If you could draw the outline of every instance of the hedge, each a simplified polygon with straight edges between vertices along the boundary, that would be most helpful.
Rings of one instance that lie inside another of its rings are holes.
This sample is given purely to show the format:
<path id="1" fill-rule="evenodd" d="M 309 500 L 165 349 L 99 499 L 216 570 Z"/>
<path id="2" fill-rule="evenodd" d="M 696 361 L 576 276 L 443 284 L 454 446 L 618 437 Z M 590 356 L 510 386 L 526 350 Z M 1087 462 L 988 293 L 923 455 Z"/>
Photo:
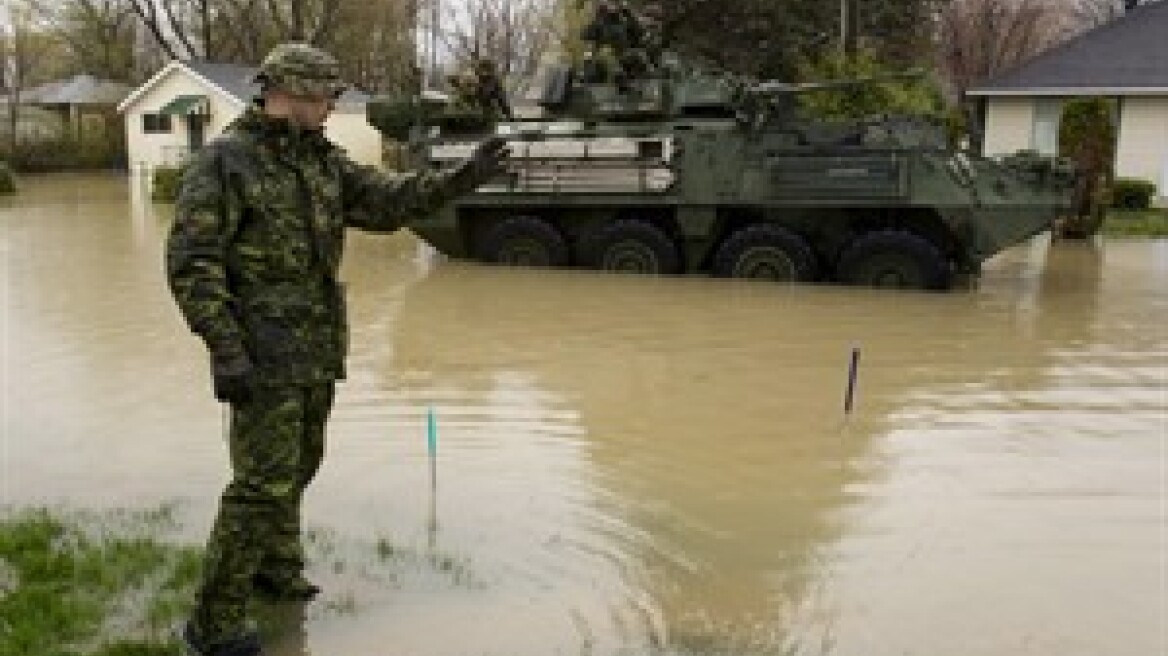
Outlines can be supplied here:
<path id="1" fill-rule="evenodd" d="M 15 177 L 13 171 L 6 162 L 0 160 L 0 194 L 13 194 L 16 190 Z"/>
<path id="2" fill-rule="evenodd" d="M 92 141 L 78 141 L 66 138 L 54 138 L 31 142 L 21 142 L 14 151 L 6 146 L 0 155 L 10 163 L 13 169 L 25 173 L 40 173 L 64 171 L 106 169 L 126 169 L 126 157 L 124 147 L 114 142 Z"/>
<path id="3" fill-rule="evenodd" d="M 1151 207 L 1152 200 L 1156 193 L 1157 188 L 1155 184 L 1146 180 L 1129 178 L 1118 178 L 1113 182 L 1110 196 L 1110 206 L 1117 209 L 1132 210 L 1145 210 Z"/>
<path id="4" fill-rule="evenodd" d="M 151 197 L 154 202 L 174 203 L 177 199 L 184 167 L 168 166 L 158 166 L 153 169 L 152 174 Z"/>

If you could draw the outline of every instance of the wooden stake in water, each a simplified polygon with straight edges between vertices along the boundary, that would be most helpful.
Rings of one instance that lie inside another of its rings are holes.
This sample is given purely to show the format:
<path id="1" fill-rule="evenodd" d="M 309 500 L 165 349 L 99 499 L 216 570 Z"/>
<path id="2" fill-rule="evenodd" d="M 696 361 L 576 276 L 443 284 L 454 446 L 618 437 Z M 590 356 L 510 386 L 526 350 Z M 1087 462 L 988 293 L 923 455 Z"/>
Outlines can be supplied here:
<path id="1" fill-rule="evenodd" d="M 855 391 L 857 385 L 858 375 L 858 369 L 860 357 L 860 348 L 857 346 L 853 346 L 851 353 L 847 388 L 845 393 L 844 406 L 845 415 L 849 415 L 853 412 Z"/>

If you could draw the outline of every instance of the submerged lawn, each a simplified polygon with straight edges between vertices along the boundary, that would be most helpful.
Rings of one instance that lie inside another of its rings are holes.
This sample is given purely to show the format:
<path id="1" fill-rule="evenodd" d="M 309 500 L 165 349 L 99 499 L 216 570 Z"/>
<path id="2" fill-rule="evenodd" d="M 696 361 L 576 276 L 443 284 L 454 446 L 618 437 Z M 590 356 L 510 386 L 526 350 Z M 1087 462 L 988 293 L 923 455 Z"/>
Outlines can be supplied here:
<path id="1" fill-rule="evenodd" d="M 1111 210 L 1105 219 L 1102 231 L 1106 236 L 1129 236 L 1162 237 L 1168 236 L 1168 209 L 1160 208 L 1138 211 Z"/>
<path id="2" fill-rule="evenodd" d="M 0 656 L 179 656 L 184 653 L 172 635 L 189 611 L 201 566 L 201 548 L 171 541 L 178 527 L 173 507 L 147 512 L 120 511 L 100 514 L 43 510 L 14 510 L 0 507 Z M 428 547 L 423 549 L 392 543 L 388 537 L 377 536 L 374 541 L 350 540 L 325 529 L 310 528 L 305 535 L 310 558 L 335 573 L 348 572 L 364 581 L 393 589 L 419 576 L 426 589 L 478 590 L 485 586 L 467 558 Z M 254 610 L 259 628 L 279 637 L 301 625 L 304 617 L 288 615 L 280 605 L 258 604 Z M 341 585 L 337 594 L 327 595 L 313 604 L 316 617 L 342 616 L 358 612 L 359 600 Z"/>
<path id="3" fill-rule="evenodd" d="M 102 516 L 53 514 L 42 509 L 0 514 L 0 653 L 4 656 L 165 656 L 181 653 L 170 634 L 186 610 L 199 570 L 199 549 L 165 543 L 161 538 L 171 526 L 170 512 L 122 513 Z"/>

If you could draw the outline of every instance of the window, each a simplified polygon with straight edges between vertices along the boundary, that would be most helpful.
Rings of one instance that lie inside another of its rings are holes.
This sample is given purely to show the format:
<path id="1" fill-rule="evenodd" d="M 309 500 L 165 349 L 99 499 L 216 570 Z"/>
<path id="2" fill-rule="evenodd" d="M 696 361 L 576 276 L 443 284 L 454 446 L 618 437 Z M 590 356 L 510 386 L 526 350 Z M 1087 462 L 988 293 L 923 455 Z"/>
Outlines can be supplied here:
<path id="1" fill-rule="evenodd" d="M 171 119 L 170 115 L 164 114 L 143 114 L 143 132 L 147 134 L 171 133 Z"/>
<path id="2" fill-rule="evenodd" d="M 1044 155 L 1056 155 L 1058 151 L 1058 145 L 1059 129 L 1063 107 L 1063 99 L 1055 98 L 1042 98 L 1034 100 L 1034 118 L 1030 148 Z"/>

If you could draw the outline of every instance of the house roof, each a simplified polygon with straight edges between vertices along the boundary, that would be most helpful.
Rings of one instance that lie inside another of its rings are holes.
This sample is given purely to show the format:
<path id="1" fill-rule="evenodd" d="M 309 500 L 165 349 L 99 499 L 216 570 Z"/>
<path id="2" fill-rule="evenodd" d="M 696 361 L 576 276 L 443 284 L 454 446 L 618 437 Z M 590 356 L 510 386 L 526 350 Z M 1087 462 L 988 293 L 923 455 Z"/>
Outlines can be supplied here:
<path id="1" fill-rule="evenodd" d="M 123 112 L 143 94 L 171 71 L 180 68 L 204 82 L 219 89 L 237 104 L 246 105 L 260 93 L 260 86 L 252 80 L 257 67 L 237 64 L 221 63 L 201 61 L 176 61 L 171 62 L 148 81 L 136 89 L 119 105 L 118 110 Z M 338 105 L 347 106 L 360 106 L 368 102 L 370 98 L 367 94 L 354 88 L 349 88 L 338 101 Z"/>
<path id="2" fill-rule="evenodd" d="M 968 92 L 972 96 L 1161 95 L 1168 94 L 1168 1 L 1162 0 L 1137 6 L 1122 17 L 1085 33 Z"/>
<path id="3" fill-rule="evenodd" d="M 116 105 L 131 93 L 132 87 L 122 83 L 99 79 L 87 74 L 81 74 L 65 80 L 52 82 L 26 90 L 22 95 L 22 102 L 39 105 Z"/>
<path id="4" fill-rule="evenodd" d="M 259 94 L 259 85 L 251 81 L 256 71 L 255 67 L 241 65 L 198 61 L 182 62 L 188 68 L 208 81 L 224 90 L 235 99 L 246 103 Z"/>

